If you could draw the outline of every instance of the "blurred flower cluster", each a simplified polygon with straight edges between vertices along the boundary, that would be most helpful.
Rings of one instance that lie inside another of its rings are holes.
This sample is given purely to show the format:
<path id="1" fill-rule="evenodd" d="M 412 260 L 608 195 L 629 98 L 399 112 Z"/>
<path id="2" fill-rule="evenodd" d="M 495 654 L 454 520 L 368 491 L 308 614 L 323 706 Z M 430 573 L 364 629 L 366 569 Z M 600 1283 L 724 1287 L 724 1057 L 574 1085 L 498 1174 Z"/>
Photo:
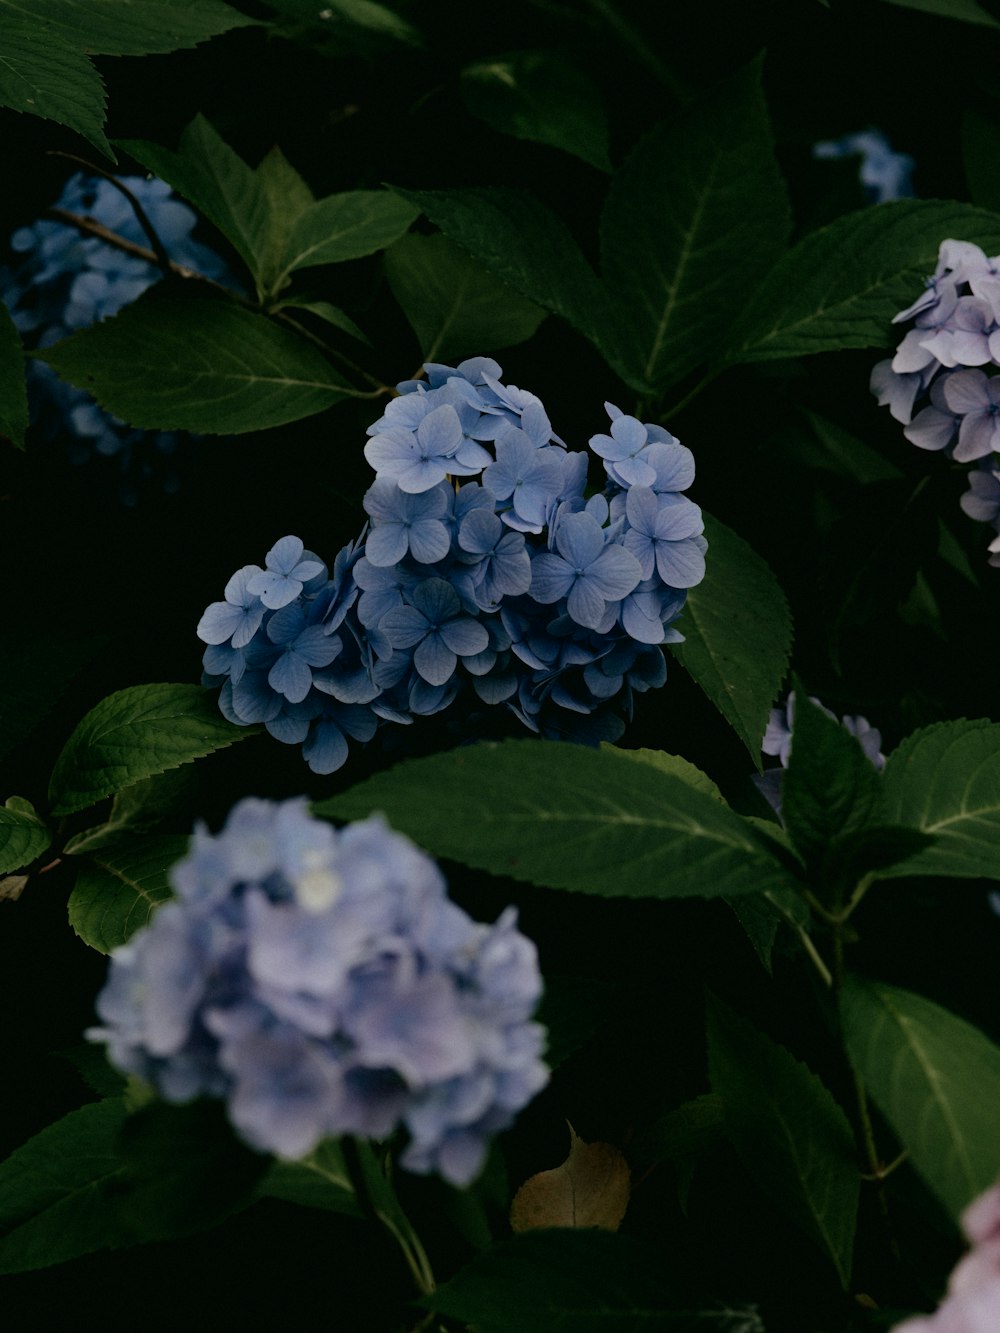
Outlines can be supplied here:
<path id="1" fill-rule="evenodd" d="M 1000 365 L 1000 256 L 989 258 L 973 243 L 948 239 L 940 245 L 938 265 L 923 294 L 895 317 L 894 323 L 913 322 L 893 356 L 875 365 L 870 383 L 880 405 L 887 405 L 893 417 L 904 425 L 904 435 L 919 448 L 940 452 L 960 463 L 977 463 L 960 504 L 969 517 L 991 524 L 1000 534 L 1000 473 L 996 456 L 1000 449 L 1000 378 L 987 373 L 987 368 Z M 989 546 L 990 564 L 1000 567 L 1000 535 Z"/>
<path id="2" fill-rule="evenodd" d="M 157 265 L 53 216 L 16 230 L 9 242 L 20 261 L 0 271 L 0 294 L 27 346 L 36 350 L 53 345 L 72 333 L 114 315 L 164 275 Z M 26 366 L 34 426 L 46 438 L 65 439 L 73 462 L 85 462 L 97 457 L 113 458 L 120 474 L 122 499 L 134 504 L 141 484 L 152 477 L 166 489 L 176 489 L 177 477 L 170 463 L 181 438 L 174 432 L 144 433 L 111 417 L 83 390 L 65 383 L 43 362 L 31 359 Z M 210 249 L 193 238 L 197 215 L 173 195 L 163 180 L 124 176 L 121 183 L 134 195 L 173 262 L 219 282 L 233 283 L 227 264 Z M 135 246 L 149 249 L 149 241 L 127 197 L 109 180 L 78 173 L 68 181 L 54 208 L 93 222 Z"/>
<path id="3" fill-rule="evenodd" d="M 937 1311 L 930 1315 L 911 1319 L 895 1326 L 891 1333 L 995 1333 L 1000 1327 L 1000 1182 L 974 1200 L 961 1216 L 962 1227 L 972 1246 L 950 1275 L 946 1298 Z"/>
<path id="4" fill-rule="evenodd" d="M 149 924 L 113 953 L 108 980 L 96 1003 L 102 1025 L 87 1035 L 106 1044 L 113 1065 L 148 1082 L 167 1101 L 184 1103 L 200 1096 L 224 1098 L 233 1127 L 251 1146 L 292 1160 L 306 1155 L 328 1136 L 351 1135 L 383 1139 L 402 1126 L 410 1138 L 400 1161 L 411 1171 L 439 1173 L 456 1186 L 468 1183 L 481 1169 L 490 1137 L 504 1128 L 547 1081 L 543 1028 L 529 1020 L 543 989 L 534 945 L 516 929 L 516 911 L 509 908 L 492 927 L 477 923 L 448 899 L 444 880 L 433 861 L 376 815 L 340 831 L 310 816 L 304 799 L 276 803 L 250 798 L 236 804 L 218 836 L 198 827 L 188 855 L 170 873 L 176 898 L 160 907 Z"/>
<path id="5" fill-rule="evenodd" d="M 556 435 L 538 397 L 501 381 L 502 369 L 490 359 L 476 358 L 456 368 L 428 364 L 426 381 L 405 381 L 383 416 L 370 427 L 364 454 L 377 474 L 363 501 L 369 522 L 357 542 L 344 546 L 330 571 L 297 537 L 284 536 L 258 565 L 243 566 L 201 618 L 197 633 L 205 643 L 205 684 L 221 686 L 221 711 L 237 725 L 263 724 L 275 738 L 302 746 L 307 763 L 319 774 L 339 769 L 348 755 L 348 738 L 369 741 L 382 723 L 405 724 L 448 708 L 460 696 L 473 708 L 504 706 L 535 733 L 611 741 L 621 736 L 633 693 L 661 685 L 667 673 L 662 645 L 682 638 L 673 625 L 691 588 L 704 576 L 706 545 L 700 508 L 683 495 L 694 479 L 693 455 L 660 426 L 644 424 L 609 405 L 610 430 L 589 440 L 606 473 L 605 490 L 586 499 L 588 453 L 570 451 Z"/>
<path id="6" fill-rule="evenodd" d="M 894 151 L 884 134 L 876 128 L 846 135 L 838 139 L 818 142 L 812 146 L 813 156 L 819 159 L 841 159 L 860 156 L 859 179 L 871 203 L 880 203 L 913 196 L 912 175 L 915 164 L 912 156 Z"/>

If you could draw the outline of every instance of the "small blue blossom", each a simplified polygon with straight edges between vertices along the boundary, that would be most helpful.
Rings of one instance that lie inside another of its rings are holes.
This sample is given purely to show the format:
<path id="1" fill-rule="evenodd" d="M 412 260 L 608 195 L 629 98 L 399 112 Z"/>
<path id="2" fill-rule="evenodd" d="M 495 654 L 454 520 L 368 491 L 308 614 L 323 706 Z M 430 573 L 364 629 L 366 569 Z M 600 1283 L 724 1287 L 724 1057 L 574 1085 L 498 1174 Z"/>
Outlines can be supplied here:
<path id="1" fill-rule="evenodd" d="M 847 135 L 839 139 L 819 142 L 813 146 L 813 156 L 822 159 L 835 159 L 860 155 L 859 179 L 874 204 L 913 196 L 912 174 L 915 166 L 914 158 L 907 154 L 894 152 L 882 131 L 872 129 Z"/>
<path id="2" fill-rule="evenodd" d="M 306 583 L 321 576 L 325 577 L 325 568 L 321 561 L 306 552 L 300 538 L 287 536 L 279 540 L 266 555 L 266 569 L 252 576 L 247 583 L 247 592 L 260 597 L 264 607 L 274 610 L 282 608 L 292 602 L 301 594 Z"/>
<path id="3" fill-rule="evenodd" d="M 365 557 L 371 566 L 382 567 L 396 566 L 410 553 L 420 564 L 433 564 L 443 559 L 451 548 L 450 536 L 443 520 L 448 507 L 447 488 L 438 485 L 417 493 L 409 493 L 402 489 L 390 478 L 377 479 L 365 495 L 363 505 L 374 522 L 365 547 Z"/>
<path id="4" fill-rule="evenodd" d="M 568 613 L 577 624 L 596 629 L 606 612 L 607 603 L 620 601 L 635 589 L 642 577 L 641 567 L 635 556 L 620 546 L 606 544 L 604 532 L 590 513 L 569 514 L 563 521 L 556 538 L 557 554 L 543 553 L 532 562 L 531 596 L 543 604 L 555 602 L 566 596 Z"/>
<path id="5" fill-rule="evenodd" d="M 448 900 L 444 881 L 432 860 L 376 816 L 338 832 L 309 815 L 305 800 L 269 802 L 250 798 L 235 806 L 219 835 L 198 827 L 188 854 L 170 873 L 176 896 L 111 957 L 108 979 L 96 1002 L 101 1024 L 86 1035 L 107 1045 L 108 1057 L 122 1072 L 141 1076 L 167 1101 L 185 1102 L 202 1095 L 223 1099 L 236 1133 L 253 1147 L 292 1160 L 308 1155 L 327 1137 L 346 1134 L 384 1139 L 400 1129 L 408 1135 L 401 1161 L 410 1171 L 439 1173 L 452 1184 L 466 1186 L 481 1170 L 491 1136 L 504 1129 L 547 1081 L 543 1029 L 530 1019 L 543 989 L 534 945 L 517 930 L 515 911 L 509 908 L 494 925 L 478 924 Z"/>

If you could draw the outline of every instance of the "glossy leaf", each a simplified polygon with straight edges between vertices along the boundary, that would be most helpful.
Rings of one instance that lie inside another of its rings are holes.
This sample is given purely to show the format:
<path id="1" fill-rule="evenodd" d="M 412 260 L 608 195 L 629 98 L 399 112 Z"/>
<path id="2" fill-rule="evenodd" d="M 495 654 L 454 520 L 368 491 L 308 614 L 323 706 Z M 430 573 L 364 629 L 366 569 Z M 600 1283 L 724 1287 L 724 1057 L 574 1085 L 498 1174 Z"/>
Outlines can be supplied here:
<path id="1" fill-rule="evenodd" d="M 126 1114 L 121 1098 L 111 1098 L 77 1109 L 39 1133 L 0 1164 L 0 1224 L 7 1232 L 0 1241 L 0 1273 L 17 1273 L 50 1266 L 97 1250 L 128 1244 L 133 1238 L 122 1224 L 113 1201 L 125 1171 L 116 1144 Z"/>
<path id="2" fill-rule="evenodd" d="M 345 397 L 346 385 L 319 350 L 293 332 L 260 315 L 223 300 L 164 297 L 149 294 L 110 319 L 75 334 L 39 354 L 63 378 L 90 392 L 107 411 L 142 429 L 191 431 L 203 434 L 235 434 L 266 429 L 318 413 Z"/>
<path id="3" fill-rule="evenodd" d="M 362 818 L 377 810 L 430 851 L 499 874 L 548 886 L 608 897 L 707 897 L 759 891 L 788 884 L 787 873 L 762 845 L 751 828 L 717 799 L 672 776 L 610 748 L 598 751 L 565 742 L 511 741 L 483 744 L 400 764 L 314 807 L 319 815 L 342 819 Z M 454 819 L 454 809 L 462 808 L 462 819 Z"/>
<path id="4" fill-rule="evenodd" d="M 887 877 L 913 874 L 938 875 L 965 878 L 1000 878 L 1000 725 L 985 720 L 938 723 L 913 733 L 890 754 L 883 777 L 887 819 L 934 836 L 934 842 L 914 856 L 880 872 Z"/>
<path id="5" fill-rule="evenodd" d="M 709 542 L 705 580 L 690 591 L 684 613 L 678 623 L 686 641 L 671 647 L 671 651 L 730 723 L 760 769 L 760 746 L 771 709 L 787 669 L 792 639 L 792 622 L 786 600 L 770 568 L 738 535 L 717 520 L 706 515 L 705 532 Z"/>
<path id="6" fill-rule="evenodd" d="M 396 189 L 397 193 L 413 203 L 448 236 L 504 282 L 529 299 L 562 316 L 598 345 L 607 337 L 607 304 L 602 287 L 563 221 L 530 194 L 505 188 L 475 188 L 433 192 Z"/>
<path id="7" fill-rule="evenodd" d="M 28 865 L 45 852 L 52 840 L 50 831 L 28 802 L 18 797 L 10 797 L 0 811 L 0 875 Z"/>
<path id="8" fill-rule="evenodd" d="M 976 242 L 989 253 L 1000 251 L 1000 216 L 955 202 L 900 200 L 848 214 L 803 238 L 772 270 L 735 324 L 729 349 L 718 348 L 728 363 L 771 360 L 849 348 L 886 347 L 899 339 L 890 321 L 919 295 L 925 277 L 935 270 L 940 242 L 948 237 Z"/>
<path id="9" fill-rule="evenodd" d="M 385 255 L 385 269 L 389 285 L 419 341 L 424 361 L 455 363 L 471 355 L 489 352 L 525 341 L 535 332 L 547 313 L 499 280 L 443 235 L 424 236 L 412 233 L 397 241 Z"/>
<path id="10" fill-rule="evenodd" d="M 953 1217 L 994 1181 L 1000 1169 L 1000 1139 L 997 1134 L 996 1108 L 1000 1098 L 1000 1048 L 974 1026 L 927 999 L 892 985 L 847 977 L 839 1001 L 847 1051 L 865 1085 L 925 1180 Z"/>
<path id="11" fill-rule="evenodd" d="M 823 1249 L 833 1263 L 845 1289 L 849 1281 L 860 1186 L 853 1136 L 847 1117 L 816 1075 L 784 1048 L 712 996 L 708 1008 L 709 1071 L 712 1088 L 724 1101 L 726 1131 L 748 1172 L 779 1208 Z"/>
<path id="12" fill-rule="evenodd" d="M 601 222 L 603 274 L 615 311 L 618 365 L 628 368 L 629 382 L 662 392 L 703 362 L 718 357 L 720 333 L 733 319 L 733 293 L 752 291 L 783 254 L 791 228 L 791 214 L 784 183 L 775 158 L 769 120 L 760 84 L 760 62 L 754 62 L 643 139 L 614 177 Z"/>
<path id="13" fill-rule="evenodd" d="M 70 924 L 83 941 L 100 952 L 107 953 L 126 942 L 133 933 L 147 924 L 157 906 L 171 896 L 168 874 L 171 867 L 184 855 L 188 845 L 187 836 L 162 835 L 158 837 L 133 837 L 116 846 L 109 847 L 88 856 L 79 870 L 68 904 Z"/>
<path id="14" fill-rule="evenodd" d="M 153 684 L 131 687 L 112 694 L 93 708 L 75 729 L 57 759 L 48 790 L 54 814 L 61 815 L 83 809 L 143 779 L 227 747 L 253 733 L 253 729 L 236 727 L 220 715 L 214 695 L 193 684 Z"/>
<path id="15" fill-rule="evenodd" d="M 518 50 L 465 66 L 461 75 L 462 94 L 469 111 L 501 133 L 563 149 L 602 171 L 611 171 L 608 124 L 599 89 L 582 71 L 558 54 L 540 50 Z"/>
<path id="16" fill-rule="evenodd" d="M 24 373 L 24 357 L 20 338 L 6 306 L 0 301 L 0 436 L 6 436 L 16 448 L 24 449 L 24 437 L 28 422 L 28 406 Z"/>

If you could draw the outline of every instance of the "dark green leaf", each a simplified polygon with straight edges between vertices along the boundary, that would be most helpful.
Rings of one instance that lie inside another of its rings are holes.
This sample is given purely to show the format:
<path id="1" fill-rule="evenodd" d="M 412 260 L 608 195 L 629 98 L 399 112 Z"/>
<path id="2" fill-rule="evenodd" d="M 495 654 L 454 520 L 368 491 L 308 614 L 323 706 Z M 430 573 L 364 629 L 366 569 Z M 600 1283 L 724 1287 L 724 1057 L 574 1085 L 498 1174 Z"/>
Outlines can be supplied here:
<path id="1" fill-rule="evenodd" d="M 28 802 L 12 796 L 0 810 L 0 875 L 28 865 L 45 852 L 52 840 L 50 831 Z"/>
<path id="2" fill-rule="evenodd" d="M 315 204 L 315 197 L 307 184 L 278 148 L 274 146 L 263 159 L 256 170 L 256 186 L 265 200 L 265 213 L 262 226 L 254 237 L 255 274 L 260 289 L 266 294 L 277 290 L 282 271 L 282 261 L 293 228 L 300 217 Z"/>
<path id="3" fill-rule="evenodd" d="M 482 188 L 431 192 L 395 190 L 423 211 L 440 229 L 510 287 L 566 319 L 598 346 L 607 338 L 607 304 L 602 287 L 564 223 L 532 195 L 504 188 Z"/>
<path id="4" fill-rule="evenodd" d="M 1000 27 L 1000 23 L 975 0 L 887 0 L 887 2 L 901 7 L 982 26 Z"/>
<path id="5" fill-rule="evenodd" d="M 1000 1103 L 1000 1049 L 975 1027 L 923 997 L 887 984 L 848 977 L 841 993 L 840 1006 L 846 1046 L 864 1084 L 935 1194 L 956 1220 L 965 1205 L 994 1182 L 1000 1168 L 1000 1137 L 997 1133 L 997 1107 Z"/>
<path id="6" fill-rule="evenodd" d="M 281 272 L 276 285 L 280 288 L 285 276 L 295 270 L 340 262 L 369 255 L 391 244 L 406 232 L 418 213 L 418 209 L 391 192 L 358 190 L 329 196 L 318 201 L 298 217 L 292 229 L 280 263 Z"/>
<path id="7" fill-rule="evenodd" d="M 598 751 L 565 742 L 511 741 L 483 744 L 404 763 L 314 807 L 319 815 L 341 819 L 361 818 L 378 809 L 397 827 L 433 852 L 489 871 L 548 886 L 609 897 L 707 897 L 761 891 L 788 883 L 787 874 L 738 815 L 692 785 L 610 748 Z"/>
<path id="8" fill-rule="evenodd" d="M 257 1196 L 275 1198 L 309 1207 L 356 1216 L 360 1215 L 339 1144 L 336 1140 L 326 1140 L 308 1156 L 296 1162 L 274 1160 L 257 1185 Z"/>
<path id="9" fill-rule="evenodd" d="M 301 311 L 311 314 L 325 323 L 370 346 L 372 342 L 360 327 L 341 309 L 324 300 L 290 296 L 271 307 L 272 313 L 289 310 L 293 312 Z"/>
<path id="10" fill-rule="evenodd" d="M 605 980 L 564 975 L 546 970 L 545 989 L 535 1017 L 546 1029 L 548 1035 L 544 1061 L 554 1070 L 613 1018 L 621 992 L 617 984 Z"/>
<path id="11" fill-rule="evenodd" d="M 880 777 L 854 736 L 798 689 L 795 698 L 792 750 L 782 788 L 782 815 L 793 843 L 809 866 L 822 867 L 833 839 L 848 839 L 878 819 L 881 806 Z"/>
<path id="12" fill-rule="evenodd" d="M 936 724 L 913 733 L 889 757 L 883 777 L 886 819 L 934 835 L 934 844 L 883 872 L 886 876 L 913 875 L 1000 878 L 1000 725 L 987 720 L 961 721 Z"/>
<path id="13" fill-rule="evenodd" d="M 272 224 L 271 198 L 253 170 L 227 145 L 204 117 L 199 114 L 183 131 L 176 152 L 144 140 L 119 140 L 118 146 L 180 193 L 229 240 L 255 276 L 266 256 Z M 289 206 L 294 211 L 298 195 L 292 195 Z M 281 230 L 276 222 L 273 229 Z"/>
<path id="14" fill-rule="evenodd" d="M 106 821 L 70 838 L 64 845 L 63 852 L 69 855 L 92 854 L 100 849 L 119 844 L 127 837 L 152 830 L 188 800 L 196 784 L 195 776 L 189 766 L 153 776 L 124 789 L 116 794 Z"/>
<path id="15" fill-rule="evenodd" d="M 254 20 L 218 0 L 103 0 L 0 0 L 0 33 L 11 18 L 37 25 L 40 30 L 92 55 L 140 55 L 169 52 L 193 46 L 234 28 L 256 24 Z"/>
<path id="16" fill-rule="evenodd" d="M 488 1333 L 648 1333 L 765 1333 L 753 1309 L 712 1306 L 683 1308 L 662 1276 L 664 1264 L 662 1252 L 631 1237 L 595 1229 L 555 1229 L 526 1232 L 487 1250 L 421 1302 L 430 1309 Z"/>
<path id="17" fill-rule="evenodd" d="M 772 270 L 737 322 L 726 358 L 730 363 L 779 359 L 853 347 L 884 347 L 897 340 L 891 319 L 920 293 L 924 278 L 935 269 L 940 242 L 947 236 L 979 243 L 991 254 L 1000 250 L 1000 216 L 956 202 L 900 200 L 849 214 L 802 239 Z"/>
<path id="18" fill-rule="evenodd" d="M 186 851 L 189 838 L 179 835 L 162 835 L 158 837 L 136 837 L 88 856 L 78 873 L 68 904 L 70 924 L 83 941 L 104 954 L 126 942 L 134 932 L 147 924 L 157 906 L 172 895 L 167 876 L 169 869 Z"/>
<path id="19" fill-rule="evenodd" d="M 200 1100 L 183 1106 L 155 1102 L 130 1115 L 122 1127 L 120 1145 L 125 1169 L 118 1206 L 122 1222 L 131 1229 L 136 1239 L 173 1238 L 208 1229 L 252 1202 L 259 1181 L 269 1165 L 269 1158 L 246 1147 L 235 1137 L 222 1102 L 214 1100 Z"/>
<path id="20" fill-rule="evenodd" d="M 733 899 L 730 904 L 758 958 L 768 974 L 772 974 L 772 953 L 779 926 L 784 918 L 765 895 L 744 895 Z"/>
<path id="21" fill-rule="evenodd" d="M 649 1165 L 655 1162 L 667 1161 L 682 1165 L 698 1157 L 718 1144 L 722 1140 L 725 1121 L 725 1108 L 722 1098 L 714 1093 L 706 1093 L 684 1103 L 665 1114 L 640 1133 L 630 1147 L 630 1158 L 637 1164 Z"/>
<path id="22" fill-rule="evenodd" d="M 792 638 L 792 621 L 785 598 L 768 565 L 732 530 L 706 514 L 705 532 L 709 542 L 706 578 L 689 593 L 685 611 L 677 625 L 686 637 L 683 643 L 671 646 L 672 652 L 732 726 L 749 751 L 755 764 L 760 767 L 760 746 L 772 706 L 787 668 Z"/>
<path id="23" fill-rule="evenodd" d="M 1000 213 L 1000 182 L 997 177 L 996 167 L 997 155 L 1000 151 L 1000 124 L 984 115 L 973 107 L 966 107 L 963 113 L 961 131 L 962 152 L 966 178 L 971 199 L 976 206 Z"/>
<path id="24" fill-rule="evenodd" d="M 601 746 L 601 750 L 611 750 L 616 754 L 650 766 L 661 772 L 677 778 L 726 805 L 725 799 L 717 785 L 711 778 L 683 757 L 648 748 L 630 749 L 619 749 L 605 742 Z"/>
<path id="25" fill-rule="evenodd" d="M 94 707 L 74 730 L 58 758 L 50 782 L 49 793 L 55 815 L 67 814 L 87 807 L 143 779 L 227 747 L 253 733 L 253 729 L 236 727 L 220 715 L 215 694 L 192 684 L 153 684 L 132 687 L 116 692 Z"/>
<path id="26" fill-rule="evenodd" d="M 806 416 L 821 449 L 806 455 L 808 461 L 837 473 L 861 485 L 884 480 L 897 480 L 903 475 L 900 469 L 859 438 L 835 423 L 816 413 L 806 412 Z"/>
<path id="27" fill-rule="evenodd" d="M 769 121 L 760 84 L 760 63 L 756 61 L 644 139 L 614 177 L 601 224 L 604 279 L 617 314 L 615 364 L 629 369 L 628 383 L 662 392 L 703 362 L 717 357 L 721 331 L 732 319 L 733 291 L 751 292 L 783 254 L 791 228 L 791 214 L 784 183 L 775 158 Z"/>
<path id="28" fill-rule="evenodd" d="M 522 342 L 531 336 L 544 318 L 546 312 L 505 285 L 443 235 L 424 236 L 412 233 L 398 240 L 384 256 L 388 282 L 415 333 L 425 361 L 456 361 Z"/>
<path id="29" fill-rule="evenodd" d="M 343 39 L 345 30 L 356 29 L 376 36 L 416 47 L 423 47 L 423 38 L 416 28 L 388 7 L 373 0 L 266 0 L 271 9 L 290 17 L 308 22 L 311 36 L 329 35 L 328 45 L 336 50 L 338 46 L 337 37 Z"/>
<path id="30" fill-rule="evenodd" d="M 28 407 L 24 373 L 24 357 L 20 337 L 6 306 L 0 301 L 0 436 L 6 436 L 17 448 L 24 449 L 24 435 L 28 422 Z"/>
<path id="31" fill-rule="evenodd" d="M 462 93 L 468 110 L 499 132 L 559 148 L 577 156 L 602 171 L 611 171 L 608 124 L 599 90 L 586 75 L 559 54 L 538 50 L 521 50 L 501 55 L 466 66 L 461 75 Z"/>
<path id="32" fill-rule="evenodd" d="M 104 84 L 97 70 L 85 54 L 50 28 L 29 17 L 21 18 L 0 9 L 0 105 L 55 121 L 79 133 L 114 162 L 115 157 L 103 131 L 106 103 Z"/>
<path id="33" fill-rule="evenodd" d="M 140 429 L 189 430 L 202 434 L 235 434 L 266 429 L 318 413 L 343 398 L 347 387 L 316 347 L 267 318 L 226 301 L 160 297 L 152 292 L 113 317 L 61 341 L 39 355 L 64 378 L 92 393 L 102 407 Z"/>
<path id="34" fill-rule="evenodd" d="M 709 1068 L 712 1087 L 724 1102 L 726 1131 L 745 1167 L 768 1197 L 829 1255 L 845 1288 L 849 1282 L 860 1185 L 852 1131 L 845 1115 L 818 1077 L 784 1048 L 713 997 L 708 996 Z"/>
<path id="35" fill-rule="evenodd" d="M 119 1218 L 113 1202 L 124 1171 L 116 1143 L 126 1113 L 121 1098 L 112 1098 L 77 1109 L 36 1135 L 0 1165 L 0 1225 L 8 1230 L 0 1243 L 0 1273 L 16 1273 L 44 1267 L 102 1249 L 127 1244 L 132 1240 Z"/>

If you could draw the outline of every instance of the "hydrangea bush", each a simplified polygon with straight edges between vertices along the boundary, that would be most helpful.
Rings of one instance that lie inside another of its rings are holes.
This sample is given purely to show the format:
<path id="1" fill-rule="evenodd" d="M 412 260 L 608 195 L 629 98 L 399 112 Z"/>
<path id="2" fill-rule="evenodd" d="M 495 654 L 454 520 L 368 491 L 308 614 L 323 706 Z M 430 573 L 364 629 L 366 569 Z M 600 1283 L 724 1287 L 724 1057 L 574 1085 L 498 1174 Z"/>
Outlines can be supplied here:
<path id="1" fill-rule="evenodd" d="M 856 4 L 715 0 L 685 12 L 625 3 L 416 6 L 408 0 L 187 0 L 182 4 L 20 2 L 0 7 L 0 103 L 8 175 L 0 200 L 0 497 L 9 570 L 0 732 L 0 936 L 10 1039 L 0 1177 L 0 1265 L 11 1329 L 281 1326 L 381 1333 L 625 1333 L 984 1333 L 1000 1328 L 996 1225 L 1000 1153 L 1000 1027 L 992 984 L 1000 946 L 1000 732 L 996 688 L 1000 552 L 961 513 L 1000 533 L 1000 105 L 987 75 L 1000 51 L 997 0 Z M 913 78 L 933 64 L 942 89 L 929 98 Z"/>

